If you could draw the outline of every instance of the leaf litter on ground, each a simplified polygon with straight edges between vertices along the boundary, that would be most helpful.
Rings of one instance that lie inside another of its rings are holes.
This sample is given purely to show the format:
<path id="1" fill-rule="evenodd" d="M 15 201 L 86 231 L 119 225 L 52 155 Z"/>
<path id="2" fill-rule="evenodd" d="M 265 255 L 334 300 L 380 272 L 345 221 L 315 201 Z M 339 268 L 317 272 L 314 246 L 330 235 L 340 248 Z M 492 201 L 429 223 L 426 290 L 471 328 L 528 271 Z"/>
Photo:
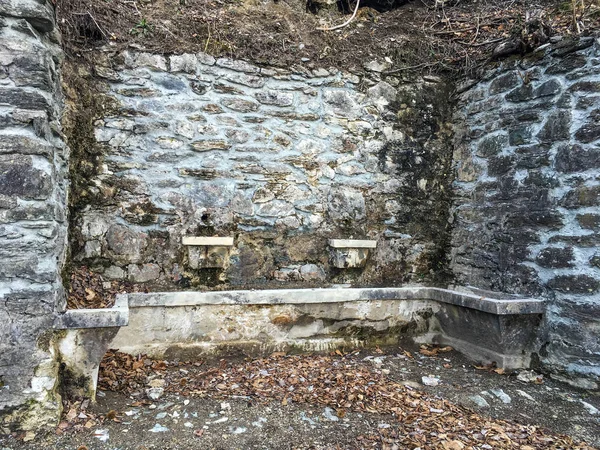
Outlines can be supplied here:
<path id="1" fill-rule="evenodd" d="M 486 417 L 444 399 L 405 385 L 387 376 L 385 371 L 362 359 L 359 351 L 343 354 L 334 352 L 329 355 L 286 355 L 280 351 L 268 357 L 232 363 L 222 360 L 213 368 L 200 362 L 173 362 L 153 360 L 144 355 L 132 356 L 111 349 L 102 362 L 99 379 L 99 388 L 119 392 L 140 399 L 132 405 L 140 406 L 152 404 L 144 396 L 144 390 L 152 380 L 164 380 L 165 392 L 183 396 L 220 399 L 231 398 L 244 398 L 262 403 L 276 402 L 283 406 L 292 403 L 314 405 L 330 408 L 340 419 L 352 412 L 388 415 L 394 419 L 392 427 L 376 430 L 371 434 L 358 437 L 358 446 L 379 448 L 419 448 L 423 450 L 482 449 L 554 449 L 593 450 L 591 446 L 562 435 L 553 434 L 537 426 Z M 452 349 L 428 346 L 423 349 L 436 355 Z"/>

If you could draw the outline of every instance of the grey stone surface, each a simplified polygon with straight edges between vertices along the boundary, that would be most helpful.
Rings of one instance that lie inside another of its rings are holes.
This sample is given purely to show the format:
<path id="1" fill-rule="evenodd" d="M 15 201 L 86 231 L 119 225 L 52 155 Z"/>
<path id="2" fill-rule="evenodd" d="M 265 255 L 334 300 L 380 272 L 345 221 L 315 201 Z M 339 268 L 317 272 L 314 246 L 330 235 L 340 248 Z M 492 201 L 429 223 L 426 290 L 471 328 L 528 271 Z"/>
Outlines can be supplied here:
<path id="1" fill-rule="evenodd" d="M 104 60 L 126 62 L 108 67 L 119 75 L 106 81 L 107 96 L 121 107 L 95 122 L 94 138 L 102 145 L 104 165 L 88 178 L 88 190 L 108 193 L 77 213 L 74 233 L 76 260 L 116 278 L 152 285 L 154 289 L 177 290 L 186 286 L 251 285 L 274 287 L 290 282 L 312 285 L 352 281 L 360 285 L 444 277 L 444 260 L 437 257 L 448 237 L 451 147 L 446 135 L 450 93 L 443 82 L 420 81 L 399 87 L 371 75 L 360 78 L 332 70 L 282 76 L 279 69 L 270 71 L 241 61 L 218 59 L 212 67 L 197 54 L 171 55 L 168 71 L 164 57 L 127 52 Z M 373 264 L 359 264 L 361 270 L 338 270 L 329 258 L 328 238 L 373 239 L 390 244 L 371 251 Z M 186 236 L 234 236 L 236 244 L 226 255 L 181 247 L 181 236 Z M 137 272 L 145 264 L 157 264 L 161 269 L 147 276 Z M 109 224 L 91 235 L 88 231 L 92 223 Z M 253 253 L 251 271 L 247 267 L 250 249 Z"/>
<path id="2" fill-rule="evenodd" d="M 527 70 L 533 76 L 517 82 L 514 77 L 515 66 L 508 62 L 490 70 L 487 79 L 461 94 L 454 124 L 462 132 L 457 135 L 455 155 L 459 178 L 455 186 L 454 229 L 452 238 L 451 267 L 458 283 L 498 291 L 542 296 L 549 299 L 549 307 L 539 339 L 539 359 L 544 369 L 560 372 L 564 378 L 590 378 L 589 382 L 596 383 L 600 377 L 600 347 L 596 334 L 600 309 L 600 273 L 594 247 L 600 244 L 598 209 L 600 202 L 598 105 L 593 94 L 598 92 L 600 85 L 600 68 L 595 61 L 600 45 L 595 38 L 577 40 L 565 39 L 540 51 Z M 481 92 L 487 88 L 490 96 L 483 97 Z"/>
<path id="3" fill-rule="evenodd" d="M 0 118 L 0 318 L 0 434 L 15 429 L 37 429 L 57 424 L 61 405 L 56 391 L 59 369 L 56 357 L 52 329 L 55 312 L 64 307 L 61 273 L 66 243 L 66 203 L 68 150 L 61 138 L 60 116 L 62 111 L 59 66 L 62 54 L 53 32 L 55 23 L 53 7 L 49 2 L 42 0 L 4 0 L 0 5 L 0 64 Z"/>

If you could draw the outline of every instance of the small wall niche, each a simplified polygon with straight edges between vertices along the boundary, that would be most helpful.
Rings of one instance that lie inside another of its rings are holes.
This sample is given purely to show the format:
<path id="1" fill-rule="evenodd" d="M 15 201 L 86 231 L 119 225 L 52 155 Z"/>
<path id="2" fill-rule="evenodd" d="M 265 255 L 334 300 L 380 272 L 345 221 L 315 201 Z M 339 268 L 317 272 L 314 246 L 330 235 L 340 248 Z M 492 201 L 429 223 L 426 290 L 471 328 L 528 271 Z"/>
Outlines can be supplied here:
<path id="1" fill-rule="evenodd" d="M 330 256 L 330 263 L 337 268 L 361 268 L 365 266 L 370 253 L 371 249 L 375 249 L 377 245 L 377 241 L 373 240 L 336 239 L 335 239 L 329 239 L 329 245 L 331 249 Z"/>
<path id="2" fill-rule="evenodd" d="M 188 255 L 189 267 L 192 269 L 217 268 L 225 268 L 228 262 L 230 249 L 234 244 L 234 237 L 216 237 L 194 236 L 184 236 L 182 239 L 182 244 L 188 247 Z"/>

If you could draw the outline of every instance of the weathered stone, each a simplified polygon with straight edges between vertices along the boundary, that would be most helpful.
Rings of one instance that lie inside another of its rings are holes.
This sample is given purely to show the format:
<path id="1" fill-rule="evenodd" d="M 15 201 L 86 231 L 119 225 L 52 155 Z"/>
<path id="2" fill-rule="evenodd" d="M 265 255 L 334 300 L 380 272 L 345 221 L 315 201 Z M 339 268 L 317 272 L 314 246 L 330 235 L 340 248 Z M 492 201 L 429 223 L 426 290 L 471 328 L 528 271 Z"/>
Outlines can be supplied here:
<path id="1" fill-rule="evenodd" d="M 494 79 L 491 83 L 489 89 L 489 94 L 493 95 L 504 92 L 511 89 L 516 87 L 520 83 L 521 79 L 518 73 L 514 71 L 505 74 L 499 77 Z"/>
<path id="2" fill-rule="evenodd" d="M 174 55 L 169 57 L 170 64 L 170 68 L 171 72 L 177 72 L 196 73 L 197 68 L 198 64 L 198 59 L 196 55 L 192 54 L 183 54 L 181 55 Z"/>
<path id="3" fill-rule="evenodd" d="M 2 139 L 0 139 L 0 154 L 13 154 L 36 155 L 43 155 L 48 156 L 52 154 L 53 148 L 46 141 L 25 136 L 17 135 L 3 134 Z"/>
<path id="4" fill-rule="evenodd" d="M 0 195 L 15 196 L 27 199 L 43 200 L 49 196 L 52 190 L 50 175 L 47 173 L 34 167 L 33 159 L 29 156 L 19 155 L 0 155 Z"/>
<path id="5" fill-rule="evenodd" d="M 251 75 L 247 75 L 243 73 L 234 73 L 230 74 L 225 74 L 224 78 L 230 82 L 254 88 L 262 88 L 265 84 L 265 79 L 259 76 Z"/>
<path id="6" fill-rule="evenodd" d="M 587 229 L 596 231 L 600 231 L 600 214 L 585 213 L 583 214 L 577 214 L 576 218 L 579 224 L 583 229 Z"/>
<path id="7" fill-rule="evenodd" d="M 112 225 L 106 233 L 106 240 L 109 250 L 114 256 L 115 260 L 125 263 L 138 263 L 142 262 L 143 253 L 147 244 L 147 238 L 145 234 L 136 232 L 125 226 L 119 225 Z"/>
<path id="8" fill-rule="evenodd" d="M 121 268 L 117 266 L 110 266 L 103 272 L 103 276 L 108 279 L 116 279 L 120 280 L 125 279 L 126 275 L 126 272 Z"/>
<path id="9" fill-rule="evenodd" d="M 203 112 L 204 111 L 211 114 L 220 114 L 224 112 L 223 107 L 222 109 L 219 105 L 213 104 L 208 104 L 202 107 Z"/>
<path id="10" fill-rule="evenodd" d="M 200 52 L 196 54 L 199 63 L 206 65 L 211 66 L 215 64 L 216 63 L 216 59 L 214 57 L 203 52 Z"/>
<path id="11" fill-rule="evenodd" d="M 261 91 L 255 94 L 255 96 L 259 102 L 268 105 L 273 105 L 283 107 L 292 105 L 294 100 L 294 94 L 289 92 L 282 92 L 274 90 L 269 90 L 265 91 Z"/>
<path id="12" fill-rule="evenodd" d="M 247 143 L 250 138 L 250 134 L 247 131 L 238 129 L 228 129 L 225 133 L 230 143 L 235 144 Z"/>
<path id="13" fill-rule="evenodd" d="M 557 171 L 568 173 L 583 172 L 587 170 L 600 168 L 600 149 L 596 148 L 588 148 L 578 145 L 566 145 L 559 148 L 555 158 L 554 165 Z"/>
<path id="14" fill-rule="evenodd" d="M 531 142 L 532 134 L 532 129 L 528 126 L 523 126 L 509 130 L 509 144 L 512 146 L 517 146 L 529 144 Z"/>
<path id="15" fill-rule="evenodd" d="M 508 136 L 503 134 L 499 135 L 496 135 L 484 138 L 481 141 L 478 145 L 476 155 L 485 158 L 497 155 L 497 154 L 502 152 L 509 144 Z"/>
<path id="16" fill-rule="evenodd" d="M 596 93 L 600 92 L 600 81 L 581 81 L 572 85 L 569 89 L 570 92 L 583 92 Z"/>
<path id="17" fill-rule="evenodd" d="M 562 198 L 560 202 L 561 206 L 571 209 L 575 208 L 596 206 L 600 205 L 600 185 L 596 186 L 581 186 L 570 191 Z"/>
<path id="18" fill-rule="evenodd" d="M 173 137 L 167 136 L 162 136 L 155 139 L 155 141 L 159 147 L 166 149 L 176 149 L 182 147 L 184 144 L 184 142 L 180 140 Z"/>
<path id="19" fill-rule="evenodd" d="M 235 60 L 227 58 L 220 58 L 216 60 L 216 65 L 222 67 L 230 69 L 236 71 L 250 73 L 259 73 L 260 69 L 253 65 L 244 61 L 239 60 Z"/>
<path id="20" fill-rule="evenodd" d="M 324 281 L 326 278 L 325 271 L 324 273 L 323 269 L 315 264 L 306 264 L 301 266 L 299 270 L 302 280 L 312 282 L 317 282 Z"/>
<path id="21" fill-rule="evenodd" d="M 600 289 L 600 281 L 587 275 L 561 275 L 554 278 L 547 283 L 549 287 L 563 293 L 578 294 L 592 294 L 596 292 Z"/>
<path id="22" fill-rule="evenodd" d="M 516 160 L 515 168 L 518 170 L 521 169 L 535 169 L 551 165 L 550 164 L 550 148 L 546 145 L 533 145 L 535 146 L 519 147 L 515 150 Z"/>
<path id="23" fill-rule="evenodd" d="M 514 166 L 514 158 L 511 156 L 498 156 L 488 159 L 488 175 L 493 176 L 499 176 L 504 175 L 510 171 Z"/>
<path id="24" fill-rule="evenodd" d="M 600 268 L 600 252 L 598 252 L 592 256 L 589 261 L 591 266 L 598 268 Z"/>
<path id="25" fill-rule="evenodd" d="M 366 214 L 366 209 L 365 200 L 361 192 L 344 188 L 333 188 L 328 195 L 328 209 L 329 217 L 335 221 L 359 221 L 365 218 Z"/>
<path id="26" fill-rule="evenodd" d="M 384 81 L 382 81 L 367 90 L 367 98 L 371 101 L 384 106 L 388 105 L 396 100 L 397 94 L 396 89 L 388 83 Z"/>
<path id="27" fill-rule="evenodd" d="M 281 111 L 274 111 L 272 110 L 267 112 L 268 115 L 280 118 L 285 120 L 306 121 L 316 121 L 320 119 L 320 117 L 318 114 L 306 113 L 300 113 Z"/>
<path id="28" fill-rule="evenodd" d="M 192 149 L 199 152 L 203 152 L 217 150 L 228 150 L 231 146 L 227 141 L 221 140 L 203 140 L 201 141 L 196 141 L 191 143 Z"/>
<path id="29" fill-rule="evenodd" d="M 575 137 L 581 142 L 587 143 L 595 141 L 600 139 L 600 109 L 594 109 L 589 115 L 586 121 L 582 127 L 575 133 Z"/>
<path id="30" fill-rule="evenodd" d="M 161 271 L 160 266 L 156 264 L 152 263 L 148 263 L 139 265 L 133 264 L 128 265 L 128 277 L 130 281 L 137 283 L 143 283 L 151 281 L 155 281 L 159 279 Z"/>
<path id="31" fill-rule="evenodd" d="M 586 65 L 586 60 L 585 56 L 576 54 L 571 54 L 566 57 L 561 59 L 546 69 L 545 73 L 549 75 L 553 75 L 567 73 L 582 67 Z"/>
<path id="32" fill-rule="evenodd" d="M 550 247 L 542 250 L 540 252 L 536 258 L 536 261 L 540 266 L 548 268 L 565 268 L 574 266 L 573 261 L 574 257 L 572 248 L 568 247 L 562 248 Z"/>
<path id="33" fill-rule="evenodd" d="M 154 82 L 164 90 L 179 92 L 181 92 L 187 89 L 186 83 L 180 78 L 176 76 L 168 75 L 162 75 L 162 76 L 155 78 Z"/>
<path id="34" fill-rule="evenodd" d="M 348 91 L 342 90 L 325 90 L 323 93 L 323 99 L 329 110 L 339 117 L 354 118 L 357 114 L 357 104 L 355 100 Z"/>
<path id="35" fill-rule="evenodd" d="M 560 140 L 566 140 L 570 138 L 571 112 L 566 110 L 560 110 L 554 112 L 549 115 L 543 127 L 537 135 L 540 142 L 554 142 Z"/>
<path id="36" fill-rule="evenodd" d="M 27 91 L 17 88 L 10 88 L 0 87 L 0 105 L 14 106 L 21 109 L 38 110 L 44 110 L 50 112 L 52 109 L 46 97 L 36 91 Z"/>
<path id="37" fill-rule="evenodd" d="M 124 55 L 125 64 L 130 67 L 134 68 L 141 67 L 149 67 L 158 70 L 163 71 L 167 71 L 167 61 L 165 57 L 161 55 L 156 54 L 144 53 L 133 53 L 125 52 Z"/>
<path id="38" fill-rule="evenodd" d="M 226 107 L 235 111 L 244 112 L 242 113 L 254 112 L 258 110 L 259 106 L 258 104 L 253 102 L 241 99 L 235 98 L 226 98 L 221 101 L 221 104 Z"/>
<path id="39" fill-rule="evenodd" d="M 544 97 L 556 95 L 558 93 L 562 90 L 562 84 L 556 79 L 551 79 L 544 82 L 536 88 L 534 88 L 532 83 L 526 83 L 510 92 L 506 95 L 506 99 L 512 102 L 522 102 Z"/>
<path id="40" fill-rule="evenodd" d="M 148 88 L 142 88 L 126 88 L 118 90 L 117 93 L 123 96 L 128 97 L 141 97 L 145 98 L 154 97 L 159 97 L 162 95 L 159 90 L 152 89 Z"/>
<path id="41" fill-rule="evenodd" d="M 0 4 L 0 16 L 17 17 L 27 20 L 34 28 L 43 33 L 48 33 L 54 30 L 55 24 L 54 11 L 50 3 L 46 1 L 30 1 L 8 0 L 3 0 Z"/>

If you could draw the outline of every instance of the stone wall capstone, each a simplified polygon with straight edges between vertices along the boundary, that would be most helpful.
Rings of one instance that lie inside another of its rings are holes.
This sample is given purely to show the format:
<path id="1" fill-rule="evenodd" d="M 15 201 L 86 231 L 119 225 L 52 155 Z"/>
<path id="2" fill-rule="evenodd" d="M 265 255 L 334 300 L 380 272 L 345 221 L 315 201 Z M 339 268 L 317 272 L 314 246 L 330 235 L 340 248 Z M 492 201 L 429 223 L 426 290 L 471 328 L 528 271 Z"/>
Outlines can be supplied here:
<path id="1" fill-rule="evenodd" d="M 59 68 L 61 57 L 60 37 L 54 25 L 54 10 L 46 1 L 7 0 L 0 3 L 0 434 L 18 426 L 24 430 L 57 422 L 61 401 L 55 394 L 58 372 L 52 341 L 52 325 L 56 311 L 65 307 L 60 274 L 66 242 L 66 210 L 68 149 L 61 138 L 61 96 Z"/>
<path id="2" fill-rule="evenodd" d="M 456 114 L 455 159 L 457 166 L 451 264 L 457 283 L 503 292 L 548 297 L 551 302 L 546 314 L 546 335 L 541 338 L 540 360 L 547 368 L 568 373 L 572 383 L 595 389 L 600 378 L 600 344 L 598 331 L 600 312 L 600 149 L 600 42 L 590 37 L 577 40 L 558 39 L 522 59 L 509 60 L 488 71 L 484 80 L 466 88 L 460 95 Z"/>

